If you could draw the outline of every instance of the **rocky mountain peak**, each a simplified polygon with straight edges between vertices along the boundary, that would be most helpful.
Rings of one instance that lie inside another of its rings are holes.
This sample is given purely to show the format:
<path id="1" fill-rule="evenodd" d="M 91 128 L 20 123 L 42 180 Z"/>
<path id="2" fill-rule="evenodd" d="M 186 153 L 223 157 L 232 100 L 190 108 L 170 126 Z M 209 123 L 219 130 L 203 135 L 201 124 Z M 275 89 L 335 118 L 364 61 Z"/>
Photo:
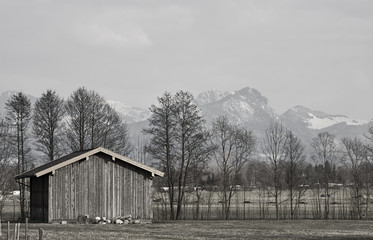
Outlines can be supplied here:
<path id="1" fill-rule="evenodd" d="M 237 91 L 236 94 L 244 98 L 245 98 L 246 101 L 249 101 L 253 103 L 257 103 L 265 105 L 269 104 L 267 98 L 262 95 L 258 90 L 254 88 L 247 87 Z"/>
<path id="2" fill-rule="evenodd" d="M 200 93 L 195 99 L 196 103 L 200 106 L 208 104 L 214 102 L 216 102 L 225 97 L 231 94 L 228 92 L 223 92 L 219 90 L 213 89 L 215 90 L 211 90 Z"/>

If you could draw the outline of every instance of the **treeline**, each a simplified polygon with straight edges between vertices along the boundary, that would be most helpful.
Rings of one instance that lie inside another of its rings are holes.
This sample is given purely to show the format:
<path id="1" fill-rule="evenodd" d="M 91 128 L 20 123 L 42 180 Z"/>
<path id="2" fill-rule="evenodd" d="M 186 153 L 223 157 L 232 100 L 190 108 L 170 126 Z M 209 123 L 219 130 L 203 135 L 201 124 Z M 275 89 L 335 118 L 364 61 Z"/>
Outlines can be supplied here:
<path id="1" fill-rule="evenodd" d="M 179 91 L 175 94 L 165 92 L 150 109 L 149 125 L 143 131 L 146 141 L 139 143 L 139 148 L 134 151 L 129 139 L 127 126 L 118 113 L 96 92 L 82 87 L 73 92 L 67 100 L 63 100 L 55 91 L 48 90 L 31 106 L 30 100 L 21 92 L 12 96 L 6 104 L 6 114 L 0 121 L 0 214 L 6 198 L 1 196 L 14 188 L 14 176 L 33 167 L 33 160 L 30 154 L 31 147 L 42 153 L 46 161 L 51 161 L 71 152 L 81 151 L 101 146 L 124 155 L 141 156 L 147 163 L 165 172 L 165 178 L 156 178 L 154 185 L 167 193 L 162 200 L 167 206 L 167 219 L 181 219 L 185 208 L 186 199 L 192 192 L 198 217 L 199 206 L 203 203 L 207 191 L 217 193 L 223 219 L 230 219 L 234 196 L 237 196 L 238 188 L 256 189 L 258 193 L 271 198 L 274 205 L 276 219 L 280 219 L 283 214 L 282 206 L 286 204 L 289 218 L 294 219 L 307 191 L 311 188 L 317 189 L 315 214 L 320 218 L 328 219 L 330 214 L 331 185 L 339 183 L 348 186 L 354 218 L 367 218 L 372 189 L 373 167 L 373 125 L 363 138 L 344 138 L 340 141 L 327 132 L 319 133 L 307 148 L 297 136 L 279 122 L 273 122 L 266 128 L 263 138 L 257 138 L 250 127 L 230 122 L 226 116 L 219 116 L 211 123 L 206 123 L 190 92 Z M 24 179 L 19 182 L 21 218 L 26 218 L 27 212 L 26 183 Z"/>
<path id="2" fill-rule="evenodd" d="M 124 155 L 128 155 L 132 148 L 129 140 L 127 126 L 120 116 L 97 92 L 81 87 L 72 93 L 65 102 L 55 91 L 47 90 L 31 107 L 31 101 L 21 92 L 14 94 L 6 103 L 6 113 L 0 121 L 0 216 L 6 199 L 4 195 L 14 188 L 14 176 L 30 169 L 35 165 L 31 155 L 31 148 L 41 152 L 45 161 L 52 161 L 71 152 L 81 151 L 98 147 L 103 147 Z M 26 192 L 26 179 L 20 179 L 17 186 L 20 191 L 20 204 L 21 218 L 25 220 L 28 206 Z"/>
<path id="3" fill-rule="evenodd" d="M 305 198 L 306 192 L 314 189 L 314 215 L 320 218 L 330 219 L 330 200 L 333 194 L 331 188 L 342 185 L 348 188 L 349 209 L 353 212 L 353 218 L 359 219 L 368 218 L 369 203 L 372 199 L 371 192 L 373 173 L 372 169 L 373 159 L 373 125 L 363 138 L 344 137 L 341 141 L 336 139 L 334 135 L 327 132 L 322 132 L 312 139 L 310 151 L 306 151 L 306 146 L 291 130 L 287 129 L 278 121 L 270 124 L 265 131 L 264 137 L 258 140 L 249 127 L 229 122 L 226 116 L 217 117 L 208 127 L 200 111 L 194 103 L 192 94 L 181 91 L 174 95 L 167 93 L 158 98 L 158 104 L 152 105 L 151 110 L 152 114 L 149 120 L 150 126 L 143 131 L 151 137 L 146 149 L 151 158 L 153 163 L 166 173 L 164 178 L 157 180 L 156 184 L 160 190 L 168 194 L 157 200 L 167 204 L 168 219 L 181 219 L 186 205 L 186 195 L 190 196 L 190 189 L 192 189 L 194 215 L 198 217 L 199 207 L 203 204 L 211 205 L 211 193 L 207 194 L 205 190 L 217 193 L 222 219 L 229 219 L 233 198 L 239 188 L 256 189 L 258 193 L 270 198 L 275 210 L 275 218 L 280 219 L 283 214 L 280 210 L 285 204 L 288 211 L 288 218 L 294 219 L 296 214 Z M 208 201 L 201 198 L 208 196 Z"/>

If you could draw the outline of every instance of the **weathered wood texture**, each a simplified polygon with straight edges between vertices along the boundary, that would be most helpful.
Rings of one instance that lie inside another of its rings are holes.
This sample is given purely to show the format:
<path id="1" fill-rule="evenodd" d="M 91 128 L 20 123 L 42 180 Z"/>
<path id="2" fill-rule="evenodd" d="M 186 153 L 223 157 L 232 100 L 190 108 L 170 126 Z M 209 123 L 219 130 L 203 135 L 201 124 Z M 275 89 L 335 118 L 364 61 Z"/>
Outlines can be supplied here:
<path id="1" fill-rule="evenodd" d="M 152 218 L 151 198 L 152 192 L 152 182 L 151 173 L 140 169 L 122 161 L 115 161 L 112 157 L 102 153 L 91 155 L 87 161 L 85 158 L 81 160 L 56 170 L 54 174 L 49 174 L 45 177 L 33 178 L 35 183 L 41 179 L 46 179 L 47 185 L 43 184 L 43 190 L 38 190 L 49 196 L 43 200 L 44 210 L 47 205 L 48 212 L 47 217 L 49 222 L 56 220 L 63 220 L 76 219 L 80 215 L 89 215 L 90 218 L 98 217 L 106 217 L 109 219 L 130 214 L 135 218 L 148 219 Z M 35 195 L 33 203 L 41 196 Z M 37 188 L 33 188 L 33 197 Z"/>

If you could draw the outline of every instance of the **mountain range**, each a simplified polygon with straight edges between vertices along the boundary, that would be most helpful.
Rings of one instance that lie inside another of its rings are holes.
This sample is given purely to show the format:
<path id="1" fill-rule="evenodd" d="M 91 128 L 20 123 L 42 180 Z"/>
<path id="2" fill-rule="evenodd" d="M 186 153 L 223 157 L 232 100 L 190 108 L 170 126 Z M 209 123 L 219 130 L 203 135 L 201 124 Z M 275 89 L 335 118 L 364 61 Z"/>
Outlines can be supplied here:
<path id="1" fill-rule="evenodd" d="M 373 125 L 373 121 L 361 120 L 355 120 L 343 115 L 334 115 L 325 113 L 320 111 L 312 110 L 302 106 L 296 106 L 281 114 L 276 114 L 268 103 L 268 99 L 257 90 L 253 88 L 246 87 L 237 91 L 229 92 L 225 92 L 218 90 L 211 90 L 198 94 L 195 98 L 196 105 L 200 108 L 208 126 L 216 117 L 224 115 L 233 123 L 238 124 L 252 130 L 259 140 L 264 136 L 264 132 L 271 122 L 275 120 L 280 120 L 286 128 L 290 129 L 298 135 L 305 145 L 309 145 L 313 137 L 323 131 L 327 131 L 339 138 L 347 136 L 355 137 L 363 137 L 367 132 L 370 125 Z M 121 114 L 127 123 L 131 137 L 134 143 L 143 138 L 142 129 L 148 125 L 147 119 L 151 114 L 149 110 L 137 107 L 133 107 L 116 101 L 106 101 Z M 0 99 L 0 114 L 4 116 L 5 110 L 5 103 L 14 92 L 8 91 L 1 94 Z M 30 95 L 26 95 L 31 99 L 31 102 L 35 102 L 36 98 Z"/>
<path id="2" fill-rule="evenodd" d="M 296 106 L 281 114 L 276 114 L 268 103 L 268 99 L 264 96 L 256 89 L 247 87 L 234 92 L 209 91 L 199 94 L 196 98 L 196 104 L 200 107 L 205 118 L 208 122 L 220 115 L 225 115 L 230 119 L 232 123 L 236 123 L 251 129 L 256 135 L 258 139 L 262 138 L 266 129 L 272 121 L 280 120 L 286 128 L 291 130 L 296 133 L 305 144 L 309 146 L 313 138 L 319 133 L 325 131 L 335 135 L 337 139 L 344 137 L 363 137 L 367 132 L 370 125 L 373 125 L 373 121 L 359 120 L 355 120 L 343 115 L 334 115 L 314 110 L 301 106 Z"/>

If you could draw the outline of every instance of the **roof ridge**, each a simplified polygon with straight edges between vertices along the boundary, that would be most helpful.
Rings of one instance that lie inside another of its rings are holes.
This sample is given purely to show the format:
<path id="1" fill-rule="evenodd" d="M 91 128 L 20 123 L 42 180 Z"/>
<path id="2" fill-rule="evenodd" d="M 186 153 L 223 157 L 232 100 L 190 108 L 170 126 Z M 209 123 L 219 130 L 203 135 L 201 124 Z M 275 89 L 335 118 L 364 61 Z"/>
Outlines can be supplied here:
<path id="1" fill-rule="evenodd" d="M 113 160 L 117 158 L 132 165 L 142 169 L 149 172 L 154 176 L 157 175 L 163 177 L 164 173 L 158 170 L 131 159 L 127 157 L 102 147 L 96 147 L 98 148 L 84 150 L 70 153 L 60 158 L 46 163 L 42 165 L 28 171 L 21 173 L 14 178 L 19 179 L 26 178 L 35 176 L 39 177 L 63 167 L 75 162 L 93 155 L 97 153 L 102 152 L 108 155 L 112 156 Z"/>

